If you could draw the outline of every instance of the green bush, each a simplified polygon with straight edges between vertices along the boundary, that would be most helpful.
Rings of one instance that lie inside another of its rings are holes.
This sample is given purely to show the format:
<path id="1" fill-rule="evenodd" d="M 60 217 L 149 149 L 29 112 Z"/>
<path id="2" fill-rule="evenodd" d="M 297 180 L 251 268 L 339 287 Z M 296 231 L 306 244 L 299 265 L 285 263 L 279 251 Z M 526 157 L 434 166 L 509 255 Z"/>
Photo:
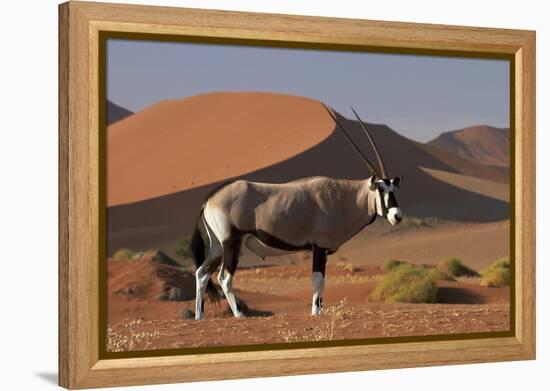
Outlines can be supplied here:
<path id="1" fill-rule="evenodd" d="M 118 260 L 131 260 L 134 255 L 134 253 L 131 249 L 125 248 L 124 248 L 117 250 L 113 255 L 113 259 Z"/>
<path id="2" fill-rule="evenodd" d="M 481 273 L 482 276 L 481 285 L 489 287 L 502 287 L 509 286 L 510 278 L 510 264 L 509 257 L 505 257 L 498 260 L 492 263 L 488 268 L 484 269 Z"/>
<path id="3" fill-rule="evenodd" d="M 392 269 L 389 273 L 385 274 L 372 293 L 371 297 L 376 300 L 383 300 L 387 303 L 403 302 L 412 303 L 432 303 L 436 301 L 437 297 L 437 286 L 433 274 L 425 267 L 402 263 Z"/>
<path id="4" fill-rule="evenodd" d="M 510 267 L 510 262 L 509 257 L 504 257 L 495 261 L 486 268 L 481 271 L 482 276 L 487 273 L 493 270 L 501 268 L 509 269 Z"/>
<path id="5" fill-rule="evenodd" d="M 175 252 L 178 256 L 180 256 L 184 258 L 190 259 L 193 257 L 191 247 L 191 236 L 186 236 L 181 239 L 177 244 Z"/>
<path id="6" fill-rule="evenodd" d="M 382 269 L 384 273 L 388 273 L 394 269 L 395 268 L 404 264 L 409 264 L 405 261 L 397 260 L 393 259 L 389 259 L 391 260 L 388 260 L 383 264 Z"/>
<path id="7" fill-rule="evenodd" d="M 463 264 L 462 261 L 456 258 L 450 258 L 437 265 L 435 271 L 437 279 L 453 280 L 459 277 L 479 277 L 479 273 Z"/>

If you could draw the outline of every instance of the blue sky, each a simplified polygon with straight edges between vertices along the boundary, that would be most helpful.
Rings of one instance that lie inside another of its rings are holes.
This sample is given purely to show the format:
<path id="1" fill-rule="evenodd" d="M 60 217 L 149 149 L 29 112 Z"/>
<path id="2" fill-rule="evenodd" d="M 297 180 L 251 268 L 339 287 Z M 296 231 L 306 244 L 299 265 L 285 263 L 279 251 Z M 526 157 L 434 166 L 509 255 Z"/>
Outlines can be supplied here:
<path id="1" fill-rule="evenodd" d="M 442 132 L 479 124 L 486 124 L 499 127 L 509 127 L 509 62 L 503 60 L 460 58 L 297 49 L 125 40 L 108 39 L 107 48 L 107 98 L 113 102 L 134 111 L 138 111 L 161 100 L 179 98 L 216 91 L 266 91 L 305 96 L 324 101 L 349 119 L 353 117 L 349 106 L 353 106 L 365 121 L 385 124 L 407 137 L 420 141 L 428 141 Z"/>

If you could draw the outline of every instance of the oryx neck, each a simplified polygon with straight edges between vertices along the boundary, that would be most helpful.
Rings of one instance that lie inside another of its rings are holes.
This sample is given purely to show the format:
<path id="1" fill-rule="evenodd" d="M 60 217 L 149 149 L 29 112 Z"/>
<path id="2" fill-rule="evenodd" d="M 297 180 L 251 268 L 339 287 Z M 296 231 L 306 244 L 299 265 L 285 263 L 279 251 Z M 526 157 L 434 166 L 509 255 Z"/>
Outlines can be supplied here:
<path id="1" fill-rule="evenodd" d="M 359 209 L 364 212 L 362 214 L 369 223 L 373 221 L 372 215 L 376 216 L 377 212 L 377 204 L 376 199 L 377 195 L 375 191 L 370 190 L 369 185 L 370 178 L 361 181 L 360 186 L 357 192 L 357 205 Z"/>

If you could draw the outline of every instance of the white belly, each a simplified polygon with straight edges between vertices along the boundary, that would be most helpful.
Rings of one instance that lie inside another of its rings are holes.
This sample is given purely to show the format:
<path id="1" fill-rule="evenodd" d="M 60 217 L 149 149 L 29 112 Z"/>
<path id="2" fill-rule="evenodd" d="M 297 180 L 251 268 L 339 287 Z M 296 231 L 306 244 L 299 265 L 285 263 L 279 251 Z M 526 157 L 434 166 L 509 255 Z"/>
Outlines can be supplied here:
<path id="1" fill-rule="evenodd" d="M 277 256 L 289 254 L 297 252 L 298 251 L 293 251 L 283 250 L 271 247 L 263 243 L 259 239 L 252 235 L 248 233 L 243 239 L 243 245 L 254 254 L 263 259 L 270 256 Z"/>

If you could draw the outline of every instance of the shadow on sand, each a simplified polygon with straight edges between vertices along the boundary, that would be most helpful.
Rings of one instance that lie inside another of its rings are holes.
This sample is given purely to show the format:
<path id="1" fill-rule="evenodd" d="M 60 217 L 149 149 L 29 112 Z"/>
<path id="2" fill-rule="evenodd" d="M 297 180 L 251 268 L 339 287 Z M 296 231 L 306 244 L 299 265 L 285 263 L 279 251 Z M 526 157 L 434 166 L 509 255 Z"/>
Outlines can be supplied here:
<path id="1" fill-rule="evenodd" d="M 437 303 L 448 304 L 485 304 L 485 298 L 467 289 L 458 287 L 439 287 L 437 297 Z"/>

